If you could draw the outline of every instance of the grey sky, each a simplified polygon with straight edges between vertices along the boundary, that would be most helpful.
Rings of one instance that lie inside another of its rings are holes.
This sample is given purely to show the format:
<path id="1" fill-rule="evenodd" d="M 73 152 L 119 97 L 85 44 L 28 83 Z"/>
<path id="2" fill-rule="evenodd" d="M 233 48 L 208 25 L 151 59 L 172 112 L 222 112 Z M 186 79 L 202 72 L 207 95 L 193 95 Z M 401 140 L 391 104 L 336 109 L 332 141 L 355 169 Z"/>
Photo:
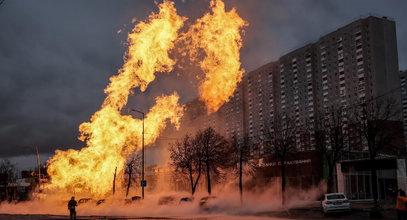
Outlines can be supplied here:
<path id="1" fill-rule="evenodd" d="M 80 148 L 83 144 L 76 140 L 78 133 L 78 125 L 87 120 L 98 109 L 104 98 L 103 90 L 108 83 L 108 78 L 117 72 L 122 63 L 122 57 L 126 48 L 123 44 L 131 27 L 132 17 L 143 21 L 151 11 L 158 11 L 153 1 L 141 1 L 123 0 L 119 1 L 93 0 L 84 1 L 76 0 L 66 1 L 44 0 L 37 1 L 21 0 L 6 0 L 0 7 L 0 158 L 5 158 L 31 154 L 24 146 L 39 146 L 41 154 L 51 154 L 55 149 Z M 241 57 L 244 69 L 251 70 L 307 43 L 315 41 L 322 35 L 334 30 L 361 16 L 365 16 L 371 13 L 390 17 L 395 19 L 397 26 L 399 61 L 401 69 L 407 69 L 407 12 L 407 1 L 395 0 L 386 1 L 380 0 L 279 0 L 225 0 L 227 8 L 236 7 L 239 14 L 249 22 L 250 26 L 246 28 Z M 177 90 L 185 103 L 196 95 L 193 73 L 160 74 L 144 95 L 136 92 L 129 105 L 145 110 L 151 105 L 155 96 L 162 93 L 167 94 Z M 207 10 L 209 1 L 197 0 L 175 1 L 180 14 L 189 17 L 190 22 Z M 117 34 L 118 29 L 123 29 L 122 34 Z"/>

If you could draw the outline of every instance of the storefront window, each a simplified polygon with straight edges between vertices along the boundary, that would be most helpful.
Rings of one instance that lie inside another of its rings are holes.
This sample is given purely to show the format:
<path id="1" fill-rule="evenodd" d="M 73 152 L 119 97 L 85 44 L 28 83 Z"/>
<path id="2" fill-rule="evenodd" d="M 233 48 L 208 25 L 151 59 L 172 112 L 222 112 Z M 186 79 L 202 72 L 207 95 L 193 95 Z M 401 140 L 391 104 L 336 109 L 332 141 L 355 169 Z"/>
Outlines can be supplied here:
<path id="1" fill-rule="evenodd" d="M 360 172 L 356 172 L 348 173 L 344 175 L 345 179 L 345 192 L 348 198 L 352 200 L 359 200 L 372 199 L 371 194 L 371 187 L 370 172 L 366 171 L 358 171 Z"/>
<path id="2" fill-rule="evenodd" d="M 352 200 L 361 200 L 372 199 L 371 176 L 369 171 L 355 171 L 344 174 L 345 186 L 345 192 L 348 198 Z M 378 182 L 378 193 L 379 199 L 392 200 L 394 199 L 394 192 L 397 188 L 397 181 L 396 177 L 395 170 L 377 170 Z"/>

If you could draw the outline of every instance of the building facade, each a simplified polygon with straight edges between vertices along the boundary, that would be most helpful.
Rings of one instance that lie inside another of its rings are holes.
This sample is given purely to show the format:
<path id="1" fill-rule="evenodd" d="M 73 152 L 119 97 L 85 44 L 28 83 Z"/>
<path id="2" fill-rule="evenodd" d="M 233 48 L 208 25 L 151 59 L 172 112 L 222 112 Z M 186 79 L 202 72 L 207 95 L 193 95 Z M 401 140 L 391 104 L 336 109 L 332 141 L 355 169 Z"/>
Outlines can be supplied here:
<path id="1" fill-rule="evenodd" d="M 318 121 L 328 119 L 331 109 L 344 108 L 343 116 L 345 139 L 345 148 L 349 151 L 342 168 L 336 170 L 338 175 L 336 189 L 347 194 L 351 199 L 369 199 L 372 195 L 370 185 L 370 173 L 358 161 L 352 162 L 355 157 L 362 159 L 367 147 L 356 125 L 348 122 L 353 110 L 361 104 L 379 98 L 388 98 L 394 100 L 398 109 L 402 104 L 399 91 L 400 79 L 398 63 L 395 22 L 385 17 L 380 18 L 371 16 L 357 20 L 321 37 L 318 41 L 304 46 L 282 56 L 276 61 L 271 62 L 245 75 L 240 85 L 240 89 L 231 100 L 222 107 L 221 118 L 231 115 L 224 126 L 226 136 L 235 135 L 243 143 L 244 137 L 248 138 L 252 156 L 259 159 L 259 165 L 264 163 L 263 158 L 268 156 L 265 147 L 262 143 L 267 132 L 273 132 L 275 126 L 281 126 L 277 121 L 290 117 L 299 129 L 295 137 L 297 151 L 306 153 L 314 151 L 316 142 L 314 135 Z M 389 159 L 392 166 L 378 168 L 380 198 L 384 199 L 389 198 L 390 193 L 387 188 L 401 187 L 405 188 L 406 176 L 406 170 L 404 160 Z M 403 96 L 403 109 L 405 124 L 407 128 L 407 90 L 406 81 L 407 75 L 404 71 L 401 77 L 401 84 Z M 293 172 L 287 170 L 289 181 L 298 182 L 304 182 L 304 178 Z M 324 174 L 320 172 L 321 177 L 313 176 L 313 181 L 323 178 Z M 273 171 L 266 174 L 273 175 Z M 308 135 L 304 136 L 304 130 Z"/>
<path id="2" fill-rule="evenodd" d="M 400 89 L 402 104 L 402 112 L 404 128 L 404 133 L 405 141 L 407 138 L 407 81 L 407 70 L 403 70 L 405 71 L 400 71 Z M 406 142 L 406 146 L 407 148 L 407 144 Z"/>
<path id="3" fill-rule="evenodd" d="M 227 122 L 221 126 L 226 136 L 236 135 L 240 141 L 246 136 L 253 143 L 263 140 L 266 130 L 273 130 L 272 125 L 280 117 L 284 119 L 289 115 L 299 127 L 304 126 L 309 133 L 308 139 L 301 138 L 300 134 L 297 134 L 297 151 L 307 151 L 315 149 L 315 141 L 313 135 L 317 118 L 323 118 L 329 109 L 342 107 L 348 109 L 364 101 L 384 96 L 393 98 L 400 107 L 401 101 L 399 93 L 399 77 L 395 22 L 385 17 L 381 18 L 371 16 L 357 20 L 322 37 L 317 41 L 297 49 L 282 56 L 278 59 L 246 74 L 231 100 L 223 105 L 218 114 Z M 260 145 L 260 149 L 254 149 L 253 154 L 260 158 L 264 152 Z M 352 144 L 357 145 L 363 144 L 355 137 Z M 344 120 L 348 119 L 345 114 Z"/>

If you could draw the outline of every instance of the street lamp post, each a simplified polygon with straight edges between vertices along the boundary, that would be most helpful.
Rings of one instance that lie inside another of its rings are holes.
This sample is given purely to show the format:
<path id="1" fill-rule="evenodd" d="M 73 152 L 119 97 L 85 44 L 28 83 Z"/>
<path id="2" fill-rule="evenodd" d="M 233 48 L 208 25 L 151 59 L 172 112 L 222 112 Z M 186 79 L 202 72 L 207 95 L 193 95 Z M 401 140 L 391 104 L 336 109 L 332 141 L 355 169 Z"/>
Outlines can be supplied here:
<path id="1" fill-rule="evenodd" d="M 37 158 L 38 174 L 38 178 L 39 190 L 41 190 L 41 171 L 40 160 L 38 151 L 38 147 L 37 146 L 35 147 L 36 151 Z"/>
<path id="2" fill-rule="evenodd" d="M 33 147 L 25 147 L 28 148 L 33 148 L 31 149 L 35 148 L 37 160 L 38 176 L 38 189 L 41 190 L 41 170 L 40 159 L 39 155 L 38 148 L 37 146 Z"/>
<path id="3" fill-rule="evenodd" d="M 144 120 L 145 116 L 144 112 L 135 109 L 131 109 L 131 111 L 134 111 L 139 113 L 142 114 L 142 172 L 141 170 L 142 174 L 141 186 L 142 188 L 142 199 L 144 199 L 144 188 L 146 184 L 144 176 Z"/>

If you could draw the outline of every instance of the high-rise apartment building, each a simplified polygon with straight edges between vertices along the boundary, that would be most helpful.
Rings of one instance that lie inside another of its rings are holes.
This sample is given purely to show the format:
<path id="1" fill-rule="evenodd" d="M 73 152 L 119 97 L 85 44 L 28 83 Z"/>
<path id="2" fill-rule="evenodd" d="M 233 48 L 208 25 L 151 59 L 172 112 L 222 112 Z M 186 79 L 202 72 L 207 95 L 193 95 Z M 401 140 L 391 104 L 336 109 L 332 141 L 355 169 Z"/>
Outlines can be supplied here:
<path id="1" fill-rule="evenodd" d="M 317 118 L 323 118 L 325 113 L 330 108 L 337 108 L 341 106 L 347 108 L 362 102 L 378 97 L 391 96 L 401 106 L 399 91 L 399 77 L 395 22 L 385 17 L 381 18 L 370 16 L 369 17 L 357 20 L 322 37 L 316 42 L 302 47 L 280 57 L 277 61 L 269 63 L 245 75 L 236 92 L 229 102 L 224 104 L 219 112 L 226 123 L 222 126 L 225 135 L 230 136 L 234 135 L 241 140 L 246 136 L 253 145 L 264 140 L 266 126 L 270 126 L 279 117 L 292 117 L 298 127 L 305 126 L 310 136 L 305 139 L 297 135 L 297 150 L 302 151 L 313 150 L 315 143 L 313 136 L 314 128 Z M 261 144 L 258 149 L 254 148 L 253 154 L 260 156 L 264 153 Z"/>
<path id="2" fill-rule="evenodd" d="M 403 70 L 405 71 L 400 71 L 400 88 L 402 103 L 402 112 L 404 127 L 404 135 L 405 141 L 407 138 L 407 70 Z M 406 144 L 407 146 L 407 143 Z"/>
<path id="3" fill-rule="evenodd" d="M 294 123 L 299 128 L 303 127 L 309 131 L 310 131 L 310 139 L 306 140 L 300 136 L 305 134 L 304 129 L 298 129 L 297 131 L 296 144 L 299 151 L 311 150 L 314 141 L 312 133 L 314 128 L 315 116 L 317 109 L 317 89 L 318 87 L 316 77 L 318 74 L 318 67 L 313 44 L 310 44 L 305 46 L 280 57 L 279 62 L 279 69 L 278 73 L 279 77 L 279 82 L 276 96 L 280 97 L 280 102 L 277 111 L 279 114 L 277 120 L 291 120 L 287 123 Z M 286 117 L 290 117 L 290 119 L 286 119 Z"/>

